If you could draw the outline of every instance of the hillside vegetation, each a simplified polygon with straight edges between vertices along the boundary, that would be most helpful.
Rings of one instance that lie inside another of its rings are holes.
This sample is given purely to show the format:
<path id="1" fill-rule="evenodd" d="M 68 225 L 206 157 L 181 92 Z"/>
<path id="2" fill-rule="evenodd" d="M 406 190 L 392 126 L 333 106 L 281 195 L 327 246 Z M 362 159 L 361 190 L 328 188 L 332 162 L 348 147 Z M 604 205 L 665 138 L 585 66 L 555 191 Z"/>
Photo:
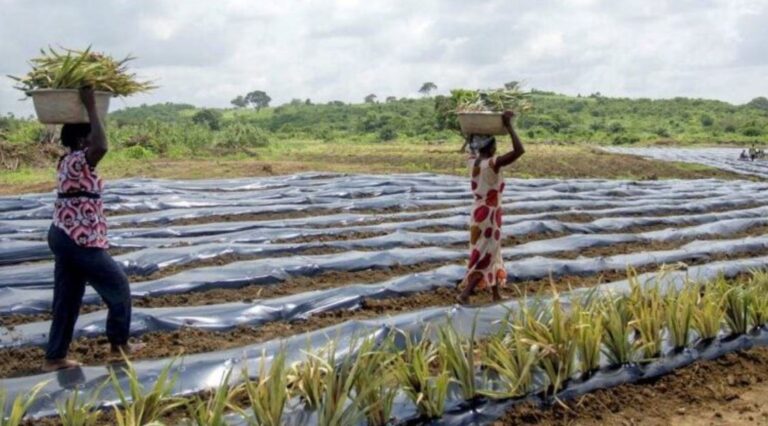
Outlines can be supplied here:
<path id="1" fill-rule="evenodd" d="M 111 113 L 108 119 L 109 136 L 114 146 L 135 158 L 147 157 L 204 156 L 234 151 L 243 152 L 264 150 L 271 142 L 294 139 L 324 141 L 369 142 L 385 142 L 397 139 L 416 142 L 423 141 L 458 140 L 459 135 L 443 127 L 440 117 L 435 113 L 435 103 L 442 101 L 440 96 L 433 98 L 388 100 L 381 103 L 346 104 L 338 101 L 324 104 L 313 104 L 308 100 L 296 100 L 281 106 L 257 109 L 200 109 L 192 105 L 168 103 L 128 108 Z M 764 142 L 768 133 L 768 100 L 757 98 L 748 104 L 738 106 L 719 101 L 679 98 L 666 100 L 607 98 L 597 94 L 586 97 L 572 97 L 546 92 L 532 92 L 534 110 L 519 117 L 516 125 L 527 142 L 541 142 L 619 144 L 652 143 L 707 144 Z M 12 143 L 27 143 L 45 138 L 45 129 L 32 119 L 23 120 L 8 116 L 0 118 L 0 139 Z"/>
<path id="2" fill-rule="evenodd" d="M 106 122 L 111 151 L 100 169 L 109 178 L 136 176 L 187 178 L 283 173 L 311 170 L 345 172 L 410 172 L 465 173 L 464 157 L 456 153 L 460 145 L 460 135 L 444 127 L 445 120 L 435 114 L 435 105 L 446 100 L 439 97 L 426 97 L 419 99 L 389 99 L 382 103 L 347 104 L 340 102 L 314 104 L 307 100 L 296 100 L 278 107 L 203 109 L 191 105 L 167 103 L 128 108 L 111 113 Z M 517 118 L 517 126 L 528 148 L 528 154 L 514 169 L 519 177 L 686 178 L 731 176 L 707 167 L 654 161 L 602 153 L 589 144 L 675 143 L 680 144 L 733 144 L 764 143 L 768 137 L 768 100 L 759 98 L 749 104 L 737 106 L 718 101 L 687 99 L 658 100 L 605 98 L 601 96 L 571 97 L 534 91 L 531 96 L 535 109 Z M 48 188 L 56 161 L 61 152 L 57 144 L 39 142 L 56 140 L 57 128 L 41 126 L 36 120 L 0 116 L 0 177 L 6 193 Z"/>

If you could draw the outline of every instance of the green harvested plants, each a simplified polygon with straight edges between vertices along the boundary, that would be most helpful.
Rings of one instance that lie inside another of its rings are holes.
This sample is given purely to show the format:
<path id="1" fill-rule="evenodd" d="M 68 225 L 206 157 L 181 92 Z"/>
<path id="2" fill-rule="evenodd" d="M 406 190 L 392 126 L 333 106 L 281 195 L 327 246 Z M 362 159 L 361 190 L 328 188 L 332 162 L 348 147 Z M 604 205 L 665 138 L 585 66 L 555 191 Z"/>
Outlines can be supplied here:
<path id="1" fill-rule="evenodd" d="M 50 47 L 46 50 L 42 49 L 39 56 L 30 60 L 31 70 L 25 76 L 8 76 L 18 82 L 16 88 L 25 92 L 43 89 L 77 89 L 84 86 L 92 86 L 94 90 L 110 92 L 118 96 L 126 96 L 151 90 L 156 87 L 149 81 L 140 81 L 135 74 L 128 72 L 127 63 L 136 58 L 129 56 L 121 60 L 117 60 L 106 54 L 92 51 L 90 47 L 84 50 L 63 49 L 57 50 Z"/>

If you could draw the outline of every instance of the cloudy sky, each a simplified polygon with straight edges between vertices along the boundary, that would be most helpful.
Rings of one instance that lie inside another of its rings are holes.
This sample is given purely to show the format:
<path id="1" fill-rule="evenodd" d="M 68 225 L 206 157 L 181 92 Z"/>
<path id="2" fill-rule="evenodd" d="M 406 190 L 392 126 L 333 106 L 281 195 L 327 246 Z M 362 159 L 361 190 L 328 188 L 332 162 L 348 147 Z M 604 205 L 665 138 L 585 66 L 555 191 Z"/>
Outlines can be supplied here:
<path id="1" fill-rule="evenodd" d="M 0 0 L 0 75 L 25 73 L 28 59 L 46 45 L 81 47 L 89 45 L 117 56 L 132 54 L 140 58 L 133 64 L 139 75 L 155 79 L 160 88 L 152 93 L 118 101 L 117 106 L 162 102 L 187 102 L 195 105 L 225 107 L 234 96 L 256 89 L 266 90 L 277 104 L 296 98 L 358 102 L 367 94 L 413 96 L 423 81 L 434 81 L 442 92 L 455 87 L 496 87 L 510 80 L 522 80 L 530 87 L 572 94 L 599 92 L 613 96 L 646 97 L 703 96 L 741 104 L 757 96 L 768 96 L 768 0 L 299 0 L 184 0 Z M 30 102 L 21 102 L 9 79 L 0 84 L 0 113 L 30 114 Z"/>

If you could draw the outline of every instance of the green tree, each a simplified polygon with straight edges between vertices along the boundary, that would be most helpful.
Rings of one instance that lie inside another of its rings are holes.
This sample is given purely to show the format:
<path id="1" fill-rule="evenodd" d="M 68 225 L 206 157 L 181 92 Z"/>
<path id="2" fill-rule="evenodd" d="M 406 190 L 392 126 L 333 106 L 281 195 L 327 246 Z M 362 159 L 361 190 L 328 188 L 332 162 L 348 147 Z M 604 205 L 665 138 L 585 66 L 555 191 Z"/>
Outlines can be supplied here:
<path id="1" fill-rule="evenodd" d="M 374 94 L 369 94 L 364 98 L 364 102 L 367 103 L 375 103 L 377 98 L 378 97 Z"/>
<path id="2" fill-rule="evenodd" d="M 507 90 L 520 90 L 520 87 L 521 85 L 519 81 L 510 81 L 504 84 L 504 88 Z"/>
<path id="3" fill-rule="evenodd" d="M 194 114 L 192 118 L 193 122 L 201 125 L 205 125 L 211 130 L 215 131 L 220 130 L 221 126 L 221 112 L 211 109 L 202 109 Z"/>
<path id="4" fill-rule="evenodd" d="M 258 111 L 263 108 L 268 107 L 270 102 L 272 99 L 268 96 L 266 92 L 260 90 L 256 90 L 249 93 L 245 96 L 245 101 L 252 106 Z"/>
<path id="5" fill-rule="evenodd" d="M 386 99 L 386 103 L 392 103 L 397 101 L 397 98 L 394 96 L 388 96 Z"/>
<path id="6" fill-rule="evenodd" d="M 437 85 L 435 83 L 431 82 L 424 82 L 419 90 L 419 92 L 423 95 L 428 96 L 431 92 L 437 89 Z"/>
<path id="7" fill-rule="evenodd" d="M 747 106 L 754 108 L 768 111 L 768 98 L 764 97 L 756 97 L 749 102 L 748 101 Z"/>
<path id="8" fill-rule="evenodd" d="M 247 107 L 248 103 L 242 95 L 238 95 L 237 97 L 231 100 L 231 104 L 238 108 L 242 108 Z"/>

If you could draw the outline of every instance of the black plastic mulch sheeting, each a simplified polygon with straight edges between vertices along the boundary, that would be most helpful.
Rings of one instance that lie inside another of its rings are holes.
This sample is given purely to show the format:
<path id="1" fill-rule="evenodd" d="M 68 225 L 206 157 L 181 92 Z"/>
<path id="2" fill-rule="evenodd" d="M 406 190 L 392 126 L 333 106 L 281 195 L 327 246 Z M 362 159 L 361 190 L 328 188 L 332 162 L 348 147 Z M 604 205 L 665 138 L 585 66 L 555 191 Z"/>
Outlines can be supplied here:
<path id="1" fill-rule="evenodd" d="M 114 225 L 171 223 L 178 218 L 234 213 L 270 213 L 269 206 L 288 206 L 284 212 L 313 210 L 318 213 L 339 206 L 350 213 L 296 219 L 135 229 L 113 228 L 110 234 L 114 240 L 149 247 L 168 246 L 175 239 L 211 239 L 244 238 L 259 238 L 258 233 L 276 229 L 303 228 L 300 232 L 315 232 L 305 227 L 346 226 L 359 230 L 373 215 L 352 214 L 355 209 L 424 206 L 456 206 L 439 214 L 455 214 L 448 218 L 431 217 L 437 224 L 452 223 L 459 229 L 467 219 L 461 212 L 469 198 L 466 179 L 431 175 L 376 176 L 302 175 L 293 178 L 239 179 L 195 182 L 140 180 L 112 182 L 109 187 L 108 202 L 110 208 L 125 211 L 156 210 L 152 213 L 117 216 L 110 222 Z M 691 181 L 624 182 L 595 180 L 508 180 L 505 201 L 509 215 L 505 217 L 507 225 L 531 221 L 557 218 L 561 214 L 588 213 L 601 218 L 587 225 L 620 227 L 632 224 L 704 224 L 725 219 L 752 219 L 765 217 L 762 208 L 743 210 L 768 201 L 768 185 L 754 182 L 705 180 Z M 184 357 L 177 369 L 181 377 L 175 391 L 187 393 L 217 385 L 224 371 L 244 359 L 255 372 L 262 349 L 273 355 L 284 344 L 294 361 L 308 345 L 316 348 L 339 338 L 341 351 L 348 351 L 353 336 L 382 337 L 394 327 L 418 334 L 426 325 L 444 322 L 448 313 L 455 324 L 467 328 L 477 315 L 480 335 L 491 332 L 509 307 L 515 308 L 516 301 L 484 308 L 435 308 L 372 321 L 355 321 L 307 334 L 226 351 Z M 704 259 L 711 252 L 763 249 L 765 242 L 760 239 L 747 239 L 740 242 L 701 242 L 683 250 L 601 259 L 556 260 L 539 257 L 524 258 L 514 263 L 513 279 L 529 279 L 553 268 L 568 274 L 591 273 L 612 266 L 623 270 L 628 258 L 644 264 L 687 259 Z M 0 234 L 7 241 L 19 241 L 43 235 L 49 224 L 45 209 L 53 201 L 49 194 L 18 197 L 0 197 Z M 64 396 L 74 385 L 82 385 L 86 391 L 100 384 L 108 371 L 103 367 L 88 367 L 79 370 L 0 381 L 0 387 L 6 387 L 14 394 L 26 391 L 29 386 L 47 378 L 55 380 L 46 387 L 47 396 L 36 403 L 32 413 L 39 415 L 53 413 L 55 399 Z M 753 258 L 689 269 L 692 276 L 703 278 L 712 277 L 720 268 L 731 274 L 766 265 L 768 258 Z M 142 382 L 150 383 L 169 359 L 136 363 Z M 590 241 L 578 236 L 556 242 L 561 246 L 571 243 L 575 247 L 620 241 L 623 237 L 609 237 Z M 428 218 L 429 212 L 390 214 L 400 220 Z M 48 299 L 49 289 L 37 290 L 6 287 L 0 303 L 14 292 L 45 292 Z M 397 414 L 400 419 L 414 414 L 411 405 L 398 403 Z M 207 285 L 205 270 L 191 274 L 185 277 L 201 278 L 196 285 Z M 681 210 L 690 214 L 667 217 L 658 215 Z M 713 209 L 731 209 L 724 215 L 706 213 Z M 241 272 L 231 272 L 236 284 L 244 279 Z M 102 396 L 107 400 L 115 400 L 110 388 Z M 663 277 L 668 283 L 671 276 L 680 281 L 681 272 Z M 745 223 L 717 224 L 732 229 Z M 337 298 L 320 301 L 324 309 Z M 674 238 L 673 234 L 661 233 L 656 238 Z M 621 290 L 625 283 L 605 286 Z M 254 266 L 246 261 L 231 267 Z M 332 255 L 338 260 L 349 261 L 344 255 Z M 227 283 L 226 274 L 214 278 Z M 401 287 L 411 283 L 404 276 Z M 152 237 L 159 240 L 157 245 L 151 244 Z M 0 277 L 12 269 L 3 268 Z M 367 195 L 379 200 L 366 200 Z"/>
<path id="2" fill-rule="evenodd" d="M 237 262 L 222 266 L 192 269 L 164 278 L 132 284 L 131 289 L 133 297 L 146 297 L 206 290 L 216 288 L 235 288 L 257 284 L 275 284 L 293 276 L 309 276 L 326 271 L 353 271 L 397 265 L 409 265 L 427 262 L 442 262 L 464 259 L 465 253 L 461 250 L 450 250 L 437 247 L 427 247 L 415 249 L 394 249 L 377 252 L 348 252 L 330 255 L 300 256 Z M 734 240 L 694 241 L 674 250 L 631 253 L 607 257 L 567 259 L 532 256 L 505 262 L 510 283 L 566 275 L 591 275 L 606 271 L 624 271 L 630 266 L 635 268 L 650 265 L 657 265 L 696 260 L 705 260 L 714 254 L 725 253 L 759 252 L 768 248 L 768 235 Z M 49 312 L 52 295 L 49 289 L 0 287 L 0 314 Z M 585 247 L 584 240 L 590 236 L 560 240 L 552 246 L 556 249 L 567 249 L 574 250 Z M 97 304 L 100 299 L 94 290 L 88 288 L 83 299 L 83 304 Z M 606 239 L 596 238 L 586 241 L 593 245 L 614 243 L 622 240 L 609 235 Z M 505 258 L 520 254 L 518 248 L 503 249 Z M 536 245 L 541 242 L 531 242 Z"/>
<path id="3" fill-rule="evenodd" d="M 156 209 L 151 213 L 111 217 L 111 240 L 116 247 L 141 248 L 193 243 L 189 238 L 219 235 L 218 241 L 237 241 L 236 232 L 248 232 L 240 237 L 243 242 L 264 241 L 259 232 L 268 233 L 264 228 L 304 227 L 303 235 L 328 231 L 305 228 L 330 225 L 347 226 L 357 223 L 367 230 L 405 229 L 436 225 L 463 228 L 466 224 L 467 196 L 462 179 L 453 177 L 413 176 L 381 178 L 376 176 L 336 177 L 299 176 L 288 184 L 248 179 L 229 183 L 246 192 L 223 192 L 211 183 L 198 187 L 163 181 L 120 181 L 112 183 L 106 205 L 121 211 L 144 208 Z M 585 180 L 568 183 L 550 180 L 520 181 L 512 180 L 516 192 L 506 194 L 505 199 L 515 210 L 534 213 L 508 215 L 504 220 L 508 224 L 537 219 L 551 219 L 566 213 L 587 213 L 597 216 L 638 215 L 657 215 L 676 210 L 688 211 L 706 221 L 706 215 L 694 214 L 717 208 L 737 208 L 768 200 L 766 185 L 746 182 L 697 181 L 697 188 L 684 181 L 652 184 Z M 0 197 L 0 234 L 6 237 L 0 241 L 0 266 L 51 257 L 43 238 L 49 223 L 50 211 L 43 211 L 52 201 L 52 195 L 30 195 L 18 198 Z M 370 207 L 376 208 L 393 207 L 401 207 L 452 207 L 426 211 L 378 215 L 346 213 L 282 220 L 269 220 L 157 228 L 127 229 L 118 226 L 136 223 L 172 224 L 175 219 L 237 213 L 266 213 L 276 211 L 303 211 L 309 208 L 323 210 L 338 208 L 352 211 L 357 208 Z M 597 220 L 583 230 L 574 227 L 573 232 L 598 232 L 596 228 L 626 224 L 681 224 L 681 217 L 657 218 L 607 218 Z M 37 246 L 26 244 L 23 250 L 18 250 L 18 237 L 26 239 L 36 238 L 39 242 Z M 381 216 L 397 222 L 372 225 L 364 224 Z M 164 241 L 152 241 L 152 238 L 168 238 Z M 14 274 L 5 270 L 1 275 Z M 261 190 L 248 190 L 254 186 Z"/>
<path id="4" fill-rule="evenodd" d="M 328 328 L 290 337 L 223 351 L 185 356 L 178 361 L 173 371 L 179 376 L 174 389 L 175 394 L 188 394 L 217 386 L 228 369 L 247 366 L 249 371 L 256 372 L 263 352 L 268 358 L 285 349 L 288 362 L 301 361 L 304 350 L 318 350 L 332 341 L 336 341 L 339 357 L 355 350 L 350 345 L 358 339 L 367 337 L 381 339 L 395 329 L 407 332 L 417 338 L 426 330 L 448 321 L 452 322 L 459 332 L 468 335 L 474 324 L 476 336 L 482 337 L 498 330 L 499 322 L 510 310 L 519 309 L 520 300 L 510 300 L 500 304 L 474 308 L 460 307 L 426 309 L 386 318 L 364 321 L 350 321 Z M 108 367 L 94 366 L 26 377 L 0 380 L 0 387 L 8 389 L 11 398 L 28 391 L 31 386 L 49 380 L 40 397 L 28 411 L 31 416 L 54 415 L 56 399 L 63 398 L 73 389 L 77 388 L 87 393 L 100 385 L 109 375 Z M 640 379 L 648 375 L 659 374 L 706 356 L 714 356 L 721 350 L 743 348 L 766 341 L 765 333 L 760 333 L 757 337 L 745 336 L 738 340 L 740 346 L 735 347 L 725 341 L 720 341 L 710 349 L 700 351 L 688 350 L 685 357 L 672 357 L 643 367 L 630 366 L 597 376 L 564 391 L 564 395 L 572 397 L 580 392 Z M 661 274 L 645 274 L 637 278 L 644 284 L 659 283 L 662 289 L 681 286 L 687 278 L 699 281 L 710 280 L 720 274 L 731 276 L 768 265 L 768 257 L 762 257 L 697 266 L 685 271 L 668 272 Z M 148 388 L 171 359 L 134 362 L 141 384 Z M 629 292 L 627 280 L 598 286 L 598 290 L 616 294 Z M 414 408 L 408 404 L 399 403 L 396 408 L 397 419 L 406 419 L 414 416 Z M 99 397 L 105 405 L 116 400 L 113 389 L 106 386 Z M 567 308 L 568 300 L 595 289 L 578 289 L 561 296 Z M 449 409 L 460 407 L 461 403 L 454 396 L 449 403 Z M 304 411 L 290 410 L 288 416 L 305 416 Z M 467 421 L 466 416 L 475 414 L 456 414 L 456 421 Z M 289 418 L 286 424 L 298 424 L 299 418 Z M 127 387 L 124 377 L 120 377 L 122 386 Z M 449 415 L 444 421 L 453 424 Z"/>
<path id="5" fill-rule="evenodd" d="M 602 148 L 608 152 L 633 155 L 665 161 L 693 163 L 705 165 L 739 174 L 768 178 L 768 161 L 763 160 L 751 161 L 745 161 L 738 159 L 742 149 L 738 148 L 678 148 L 666 147 L 662 148 L 654 147 L 606 147 Z"/>
<path id="6" fill-rule="evenodd" d="M 199 240 L 194 244 L 175 247 L 161 247 L 149 248 L 115 257 L 129 275 L 147 275 L 171 266 L 184 265 L 198 260 L 215 258 L 228 254 L 261 256 L 291 253 L 298 254 L 305 250 L 321 248 L 360 249 L 381 249 L 430 245 L 446 245 L 466 242 L 466 232 L 419 233 L 400 229 L 395 226 L 376 226 L 358 227 L 356 231 L 379 231 L 385 229 L 391 234 L 364 239 L 284 244 L 279 243 L 278 239 L 305 235 L 302 231 L 266 230 L 252 233 L 257 237 L 257 242 L 241 235 L 237 242 L 222 243 Z M 716 235 L 725 236 L 768 223 L 768 218 L 744 218 L 740 219 L 725 219 L 691 227 L 661 230 L 635 234 L 616 234 L 582 235 L 608 231 L 615 228 L 609 220 L 598 224 L 571 224 L 554 220 L 518 222 L 505 226 L 504 236 L 520 236 L 548 232 L 555 233 L 570 232 L 575 234 L 557 239 L 549 239 L 516 246 L 507 256 L 539 255 L 584 248 L 595 247 L 618 242 L 660 241 Z M 0 267 L 0 287 L 52 286 L 53 263 Z M 8 248 L 18 257 L 29 256 L 27 248 L 32 244 L 25 241 L 9 241 Z M 334 228 L 334 232 L 324 235 L 338 235 L 349 232 L 349 228 Z M 443 223 L 463 224 L 467 220 L 461 216 Z M 415 226 L 423 221 L 405 222 Z M 126 239 L 122 245 L 129 248 L 130 244 Z M 268 238 L 276 238 L 278 242 L 271 242 Z M 2 257 L 2 250 L 0 250 L 0 264 Z M 0 249 L 4 246 L 0 240 Z"/>
<path id="7" fill-rule="evenodd" d="M 135 310 L 131 328 L 132 335 L 137 336 L 148 332 L 190 327 L 224 331 L 240 325 L 257 325 L 272 321 L 299 319 L 318 313 L 338 309 L 356 309 L 366 299 L 386 298 L 431 290 L 441 287 L 452 288 L 463 276 L 466 268 L 456 265 L 449 265 L 421 273 L 410 274 L 372 285 L 352 285 L 323 290 L 302 292 L 298 294 L 246 303 L 229 303 L 194 307 L 140 308 Z M 733 253 L 757 251 L 768 247 L 768 235 L 737 240 L 694 241 L 677 250 L 669 251 L 635 253 L 604 258 L 555 259 L 532 257 L 506 263 L 511 282 L 571 274 L 589 275 L 608 270 L 624 270 L 629 266 L 637 267 L 649 264 L 666 264 L 692 259 L 702 259 L 716 253 Z M 50 309 L 50 290 L 20 290 L 15 294 L 5 294 L 0 305 L 0 313 L 32 313 Z M 12 331 L 0 327 L 0 348 L 13 346 L 42 345 L 47 341 L 49 322 L 39 322 L 15 326 Z M 100 311 L 81 316 L 75 328 L 75 337 L 104 334 L 106 312 Z M 554 246 L 565 245 L 567 249 L 575 250 L 581 247 L 577 238 L 569 248 L 567 238 Z M 99 301 L 93 292 L 88 297 L 89 304 Z M 604 244 L 616 242 L 610 234 Z M 505 249 L 505 255 L 518 249 Z M 186 275 L 195 275 L 197 270 L 191 270 Z M 172 290 L 164 285 L 160 285 L 167 292 Z M 429 253 L 442 249 L 430 248 Z M 410 258 L 418 264 L 420 258 Z M 13 304 L 13 298 L 21 301 Z M 445 256 L 451 257 L 450 251 Z"/>

